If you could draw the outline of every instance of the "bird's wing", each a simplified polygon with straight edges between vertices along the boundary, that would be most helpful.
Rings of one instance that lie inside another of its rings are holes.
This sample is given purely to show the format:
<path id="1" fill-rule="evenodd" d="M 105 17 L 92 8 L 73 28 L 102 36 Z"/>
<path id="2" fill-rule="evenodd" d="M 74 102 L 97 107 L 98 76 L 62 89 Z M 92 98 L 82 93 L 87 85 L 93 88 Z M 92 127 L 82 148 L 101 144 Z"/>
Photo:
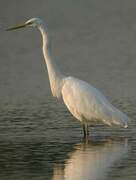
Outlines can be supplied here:
<path id="1" fill-rule="evenodd" d="M 127 125 L 128 117 L 123 113 L 113 106 L 104 96 L 104 95 L 95 88 L 87 83 L 78 79 L 71 77 L 69 77 L 64 79 L 64 83 L 62 89 L 62 95 L 64 102 L 70 111 L 75 117 L 81 121 L 85 120 L 84 119 L 89 121 L 91 122 L 93 120 L 100 120 L 104 122 L 106 124 L 110 125 L 114 124 L 126 126 Z"/>

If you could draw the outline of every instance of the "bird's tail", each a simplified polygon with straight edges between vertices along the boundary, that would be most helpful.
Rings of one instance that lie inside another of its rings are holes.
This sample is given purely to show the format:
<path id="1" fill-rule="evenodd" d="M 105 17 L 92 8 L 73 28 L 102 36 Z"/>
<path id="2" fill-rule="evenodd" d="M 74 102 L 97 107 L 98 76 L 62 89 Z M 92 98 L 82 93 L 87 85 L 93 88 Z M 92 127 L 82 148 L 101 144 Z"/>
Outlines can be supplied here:
<path id="1" fill-rule="evenodd" d="M 116 110 L 116 111 L 114 115 L 112 116 L 112 120 L 113 124 L 118 125 L 125 128 L 128 128 L 128 123 L 130 122 L 130 118 L 125 114 L 117 109 Z"/>
<path id="2" fill-rule="evenodd" d="M 130 122 L 130 118 L 124 113 L 119 110 L 115 107 L 112 106 L 111 110 L 110 108 L 108 114 L 108 115 L 103 118 L 103 122 L 108 125 L 111 126 L 120 126 L 126 128 L 128 128 L 128 123 Z"/>

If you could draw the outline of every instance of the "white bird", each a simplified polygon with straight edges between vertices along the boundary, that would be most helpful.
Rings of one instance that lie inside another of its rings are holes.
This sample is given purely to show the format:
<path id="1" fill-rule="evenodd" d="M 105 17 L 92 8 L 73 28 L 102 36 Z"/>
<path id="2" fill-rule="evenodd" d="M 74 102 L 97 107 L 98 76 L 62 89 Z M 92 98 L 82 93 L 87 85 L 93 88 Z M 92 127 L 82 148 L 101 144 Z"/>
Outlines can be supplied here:
<path id="1" fill-rule="evenodd" d="M 57 66 L 55 61 L 51 58 L 49 51 L 49 41 L 46 29 L 45 23 L 39 18 L 32 18 L 24 23 L 24 24 L 9 28 L 8 31 L 26 27 L 34 27 L 38 28 L 41 33 L 43 41 L 43 53 L 47 67 L 50 84 L 51 89 L 53 96 L 57 97 L 58 98 L 62 98 L 69 111 L 71 112 L 74 117 L 80 121 L 83 126 L 84 138 L 88 137 L 89 133 L 88 129 L 88 125 L 91 124 L 103 123 L 109 125 L 109 126 L 116 125 L 123 126 L 121 127 L 127 128 L 128 126 L 128 116 L 126 115 L 111 104 L 102 93 L 88 83 L 74 77 L 69 76 L 67 77 L 62 74 L 59 70 Z"/>

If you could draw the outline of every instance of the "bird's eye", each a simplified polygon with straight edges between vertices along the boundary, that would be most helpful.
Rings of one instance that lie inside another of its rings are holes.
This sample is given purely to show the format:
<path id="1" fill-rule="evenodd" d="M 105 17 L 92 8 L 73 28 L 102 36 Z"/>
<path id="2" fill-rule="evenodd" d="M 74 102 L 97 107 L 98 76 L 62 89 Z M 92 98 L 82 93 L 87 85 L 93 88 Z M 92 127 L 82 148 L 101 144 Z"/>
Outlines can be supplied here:
<path id="1" fill-rule="evenodd" d="M 28 22 L 27 25 L 32 25 L 32 22 Z"/>

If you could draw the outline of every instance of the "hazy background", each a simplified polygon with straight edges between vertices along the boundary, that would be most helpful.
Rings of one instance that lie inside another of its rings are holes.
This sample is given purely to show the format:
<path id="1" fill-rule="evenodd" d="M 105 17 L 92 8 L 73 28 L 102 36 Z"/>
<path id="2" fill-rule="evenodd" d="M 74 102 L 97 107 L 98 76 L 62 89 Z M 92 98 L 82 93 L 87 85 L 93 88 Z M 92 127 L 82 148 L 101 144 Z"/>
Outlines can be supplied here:
<path id="1" fill-rule="evenodd" d="M 105 94 L 109 94 L 115 98 L 119 96 L 126 97 L 135 97 L 136 61 L 135 59 L 136 55 L 136 3 L 134 0 L 76 0 L 59 0 L 55 1 L 51 0 L 22 0 L 24 1 L 14 0 L 10 1 L 6 0 L 0 0 L 0 72 L 0 99 L 12 98 L 31 96 L 42 96 L 46 94 L 50 94 L 49 89 L 48 77 L 41 49 L 41 39 L 38 31 L 30 28 L 13 32 L 6 32 L 4 29 L 33 17 L 40 17 L 45 20 L 48 27 L 52 46 L 52 53 L 59 66 L 65 74 L 69 74 L 85 80 L 91 83 L 102 90 Z"/>

